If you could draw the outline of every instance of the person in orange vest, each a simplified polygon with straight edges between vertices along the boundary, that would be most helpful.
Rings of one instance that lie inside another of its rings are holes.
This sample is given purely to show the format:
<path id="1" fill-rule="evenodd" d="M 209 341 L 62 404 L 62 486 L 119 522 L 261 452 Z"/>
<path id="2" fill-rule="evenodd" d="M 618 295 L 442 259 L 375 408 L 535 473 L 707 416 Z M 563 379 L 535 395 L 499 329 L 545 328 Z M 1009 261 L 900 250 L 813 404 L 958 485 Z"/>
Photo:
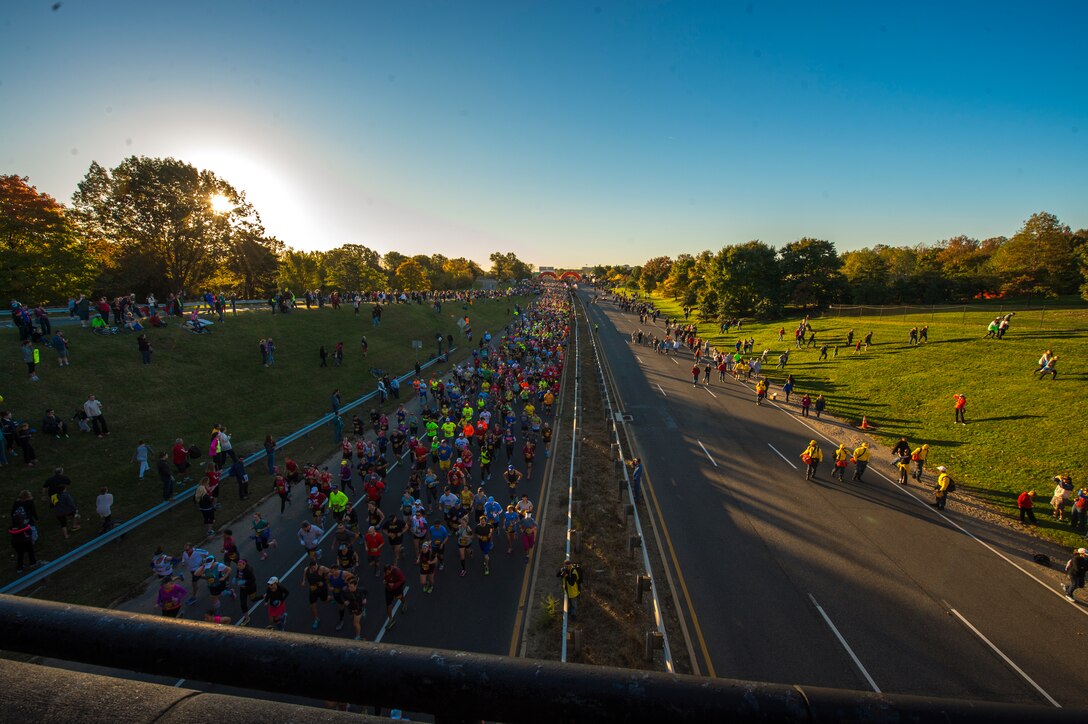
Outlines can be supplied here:
<path id="1" fill-rule="evenodd" d="M 954 402 L 955 418 L 954 424 L 958 423 L 961 424 L 966 425 L 965 417 L 966 397 L 963 393 L 957 393 L 953 395 Z"/>

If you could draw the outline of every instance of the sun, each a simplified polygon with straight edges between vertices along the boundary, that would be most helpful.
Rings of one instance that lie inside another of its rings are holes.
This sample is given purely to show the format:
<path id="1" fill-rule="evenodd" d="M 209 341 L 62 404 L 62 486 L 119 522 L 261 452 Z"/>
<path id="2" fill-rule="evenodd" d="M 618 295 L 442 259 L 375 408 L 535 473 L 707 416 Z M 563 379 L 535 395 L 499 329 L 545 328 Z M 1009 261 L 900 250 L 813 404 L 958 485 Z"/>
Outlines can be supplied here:
<path id="1" fill-rule="evenodd" d="M 217 213 L 226 213 L 230 211 L 234 208 L 233 202 L 226 196 L 220 194 L 216 194 L 209 197 L 209 202 L 213 211 Z"/>

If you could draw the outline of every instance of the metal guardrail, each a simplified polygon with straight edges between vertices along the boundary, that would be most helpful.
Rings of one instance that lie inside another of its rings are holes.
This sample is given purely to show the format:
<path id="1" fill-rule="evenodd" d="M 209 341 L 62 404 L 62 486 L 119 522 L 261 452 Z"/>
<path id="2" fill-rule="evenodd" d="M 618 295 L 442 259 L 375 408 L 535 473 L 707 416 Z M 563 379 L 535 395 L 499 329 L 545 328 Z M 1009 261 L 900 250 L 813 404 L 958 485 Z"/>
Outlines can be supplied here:
<path id="1" fill-rule="evenodd" d="M 115 526 L 111 530 L 88 541 L 0 588 L 0 594 L 19 593 L 116 539 L 120 538 L 191 498 L 193 485 L 180 490 L 168 501 L 164 501 Z M 277 441 L 275 450 L 280 450 L 286 445 L 331 422 L 334 415 L 330 412 L 315 421 Z M 343 413 L 358 406 L 378 395 L 376 390 L 339 407 Z M 263 449 L 241 459 L 246 467 L 265 458 L 267 454 Z M 414 376 L 414 370 L 397 377 L 398 382 L 403 382 Z M 437 357 L 419 366 L 421 370 L 426 369 L 439 361 Z M 459 348 L 454 347 L 447 351 L 447 358 Z M 231 476 L 228 471 L 223 480 Z"/>
<path id="2" fill-rule="evenodd" d="M 1086 710 L 968 701 L 709 678 L 506 657 L 222 626 L 0 595 L 0 642 L 7 651 L 194 680 L 282 694 L 431 713 L 439 721 L 487 720 L 520 723 L 576 721 L 640 723 L 681 722 L 886 722 L 991 724 L 1085 722 Z"/>
<path id="3" fill-rule="evenodd" d="M 640 544 L 644 574 L 648 577 L 655 624 L 659 634 L 664 664 L 668 672 L 675 672 L 668 635 L 665 624 L 663 609 L 660 601 L 658 584 L 652 568 L 638 510 L 638 504 L 636 500 L 627 467 L 623 462 L 623 447 L 620 439 L 618 426 L 611 424 L 614 440 L 632 512 L 632 517 L 638 539 L 644 543 Z M 590 332 L 591 345 L 602 381 L 602 388 L 608 420 L 616 421 L 615 414 L 596 336 Z M 587 328 L 592 329 L 588 309 L 583 302 L 582 311 L 587 323 Z"/>
<path id="4" fill-rule="evenodd" d="M 569 465 L 567 513 L 567 527 L 565 537 L 565 560 L 571 560 L 572 538 L 574 527 L 573 515 L 574 497 L 574 481 L 575 459 L 579 447 L 578 442 L 579 422 L 581 415 L 581 385 L 579 331 L 580 326 L 575 307 L 574 295 L 568 291 L 574 320 L 574 348 L 575 352 L 574 369 L 574 393 L 572 419 L 571 451 Z M 569 621 L 570 617 L 570 602 L 564 581 L 563 588 L 563 611 L 561 633 L 561 647 L 560 662 L 568 662 Z"/>

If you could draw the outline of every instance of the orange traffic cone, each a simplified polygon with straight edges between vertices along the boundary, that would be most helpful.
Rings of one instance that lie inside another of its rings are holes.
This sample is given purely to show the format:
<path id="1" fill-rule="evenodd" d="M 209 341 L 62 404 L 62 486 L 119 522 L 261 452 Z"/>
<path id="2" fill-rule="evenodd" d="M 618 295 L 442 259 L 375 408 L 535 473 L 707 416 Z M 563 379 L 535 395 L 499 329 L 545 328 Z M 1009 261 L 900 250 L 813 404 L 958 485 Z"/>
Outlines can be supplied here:
<path id="1" fill-rule="evenodd" d="M 867 421 L 867 416 L 863 415 L 863 419 L 859 429 L 866 430 L 873 429 L 873 426 L 869 425 Z"/>

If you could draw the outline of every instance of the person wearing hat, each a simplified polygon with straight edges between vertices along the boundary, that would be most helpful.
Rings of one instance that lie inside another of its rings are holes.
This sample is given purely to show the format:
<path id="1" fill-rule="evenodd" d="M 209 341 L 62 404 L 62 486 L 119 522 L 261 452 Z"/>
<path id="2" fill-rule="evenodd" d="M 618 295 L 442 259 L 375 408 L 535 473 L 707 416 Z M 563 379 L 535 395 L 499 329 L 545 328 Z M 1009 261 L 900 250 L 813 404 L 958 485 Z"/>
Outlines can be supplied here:
<path id="1" fill-rule="evenodd" d="M 958 423 L 961 424 L 966 425 L 965 417 L 966 397 L 963 393 L 957 393 L 953 395 L 954 402 L 955 420 L 954 424 Z"/>
<path id="2" fill-rule="evenodd" d="M 275 629 L 284 630 L 287 616 L 286 607 L 286 602 L 289 592 L 285 586 L 281 585 L 278 577 L 274 576 L 268 579 L 266 591 L 262 600 L 268 607 L 269 629 Z"/>
<path id="3" fill-rule="evenodd" d="M 568 611 L 570 618 L 577 619 L 577 603 L 581 593 L 582 576 L 580 566 L 568 558 L 564 561 L 556 575 L 561 578 L 568 603 Z"/>
<path id="4" fill-rule="evenodd" d="M 835 458 L 832 476 L 837 478 L 843 483 L 844 472 L 848 464 L 850 454 L 846 447 L 845 443 L 840 443 L 834 454 Z"/>
<path id="5" fill-rule="evenodd" d="M 916 481 L 921 482 L 923 474 L 924 465 L 928 457 L 929 448 L 928 444 L 924 444 L 911 452 L 911 461 L 917 465 L 913 476 Z"/>
<path id="6" fill-rule="evenodd" d="M 947 472 L 947 468 L 943 465 L 938 467 L 939 474 L 935 490 L 935 501 L 933 504 L 936 508 L 944 510 L 946 504 L 948 495 L 953 488 L 953 482 L 950 476 Z"/>
<path id="7" fill-rule="evenodd" d="M 855 448 L 852 456 L 852 460 L 856 465 L 852 478 L 853 481 L 862 482 L 862 477 L 867 467 L 870 456 L 870 451 L 867 442 L 862 442 L 859 447 Z"/>
<path id="8" fill-rule="evenodd" d="M 513 464 L 508 464 L 507 469 L 503 474 L 503 476 L 508 486 L 510 495 L 510 500 L 513 501 L 517 499 L 517 486 L 522 477 L 522 473 L 520 471 L 516 470 Z"/>
<path id="9" fill-rule="evenodd" d="M 812 480 L 815 476 L 819 464 L 823 459 L 823 454 L 817 441 L 813 439 L 809 443 L 803 452 L 800 457 L 806 465 L 806 480 Z"/>
<path id="10" fill-rule="evenodd" d="M 1063 586 L 1066 598 L 1070 601 L 1076 601 L 1074 596 L 1076 589 L 1084 587 L 1086 574 L 1088 571 L 1088 549 L 1082 547 L 1075 550 L 1073 557 L 1066 563 L 1065 570 L 1068 576 L 1068 581 Z"/>
<path id="11" fill-rule="evenodd" d="M 1033 500 L 1037 494 L 1035 490 L 1021 492 L 1017 499 L 1017 506 L 1019 510 L 1021 524 L 1026 524 L 1029 520 L 1031 525 L 1036 525 L 1037 523 L 1033 509 Z"/>

